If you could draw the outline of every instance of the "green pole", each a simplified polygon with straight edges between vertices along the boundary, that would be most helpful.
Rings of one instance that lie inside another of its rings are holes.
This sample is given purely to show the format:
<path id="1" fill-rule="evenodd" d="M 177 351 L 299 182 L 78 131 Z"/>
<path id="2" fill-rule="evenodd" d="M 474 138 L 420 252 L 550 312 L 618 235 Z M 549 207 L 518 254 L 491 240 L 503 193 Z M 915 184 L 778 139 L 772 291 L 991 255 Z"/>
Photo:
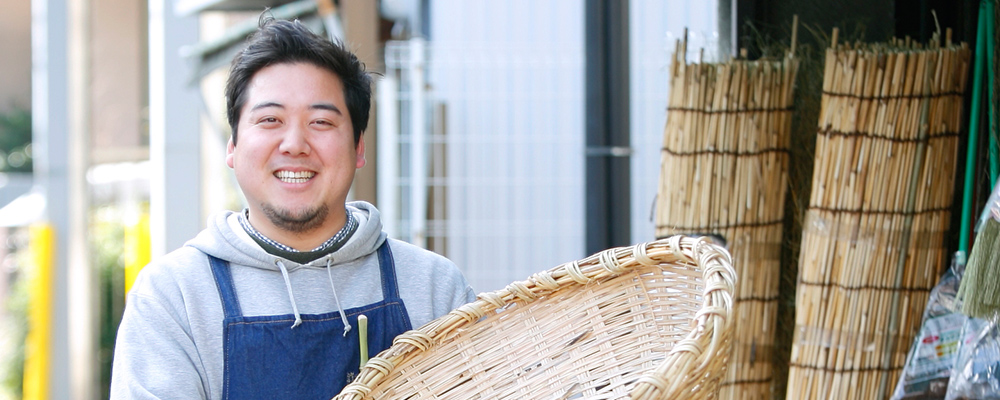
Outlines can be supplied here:
<path id="1" fill-rule="evenodd" d="M 979 124 L 980 105 L 982 94 L 982 81 L 984 58 L 986 54 L 985 23 L 986 13 L 993 10 L 985 11 L 987 1 L 983 0 L 979 12 L 976 42 L 976 49 L 974 57 L 974 69 L 972 101 L 970 115 L 969 133 L 967 147 L 966 167 L 963 188 L 963 199 L 961 221 L 961 227 L 959 239 L 958 251 L 964 255 L 968 254 L 969 246 L 969 229 L 972 210 L 972 196 L 975 173 Z"/>
<path id="2" fill-rule="evenodd" d="M 994 91 L 994 77 L 993 68 L 995 37 L 994 34 L 994 0 L 986 0 L 982 2 L 981 13 L 985 13 L 985 31 L 987 56 L 983 64 L 988 78 L 989 98 L 987 104 L 989 123 L 988 131 L 989 137 L 989 150 L 990 184 L 991 188 L 996 183 L 1000 169 L 1000 160 L 998 160 L 998 149 L 995 112 L 993 101 Z"/>

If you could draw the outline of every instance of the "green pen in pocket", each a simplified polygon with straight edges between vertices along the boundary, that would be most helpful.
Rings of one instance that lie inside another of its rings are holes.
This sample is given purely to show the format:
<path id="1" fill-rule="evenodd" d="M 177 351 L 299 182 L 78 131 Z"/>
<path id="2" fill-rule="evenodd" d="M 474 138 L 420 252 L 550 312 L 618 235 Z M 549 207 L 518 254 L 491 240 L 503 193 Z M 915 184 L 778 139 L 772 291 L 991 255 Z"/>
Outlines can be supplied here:
<path id="1" fill-rule="evenodd" d="M 359 332 L 360 354 L 360 364 L 359 369 L 364 367 L 368 360 L 368 337 L 368 318 L 364 314 L 360 314 L 358 318 Z"/>

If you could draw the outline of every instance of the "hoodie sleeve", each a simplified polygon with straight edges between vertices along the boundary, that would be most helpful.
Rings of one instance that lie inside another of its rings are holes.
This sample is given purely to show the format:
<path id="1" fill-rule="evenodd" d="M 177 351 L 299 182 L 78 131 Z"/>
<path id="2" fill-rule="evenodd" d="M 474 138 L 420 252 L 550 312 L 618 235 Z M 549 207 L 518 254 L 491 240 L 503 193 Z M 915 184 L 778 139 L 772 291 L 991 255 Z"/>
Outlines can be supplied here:
<path id="1" fill-rule="evenodd" d="M 153 296 L 140 295 L 142 289 L 135 286 L 130 293 L 117 336 L 112 371 L 110 399 L 206 399 L 210 397 L 204 370 L 191 334 L 177 311 L 164 306 Z"/>
<path id="2" fill-rule="evenodd" d="M 465 304 L 475 301 L 477 297 L 472 287 L 465 281 L 464 274 L 460 279 L 465 285 L 464 290 L 456 292 L 456 297 L 453 302 L 452 309 L 457 308 Z"/>
<path id="3" fill-rule="evenodd" d="M 475 293 L 459 268 L 450 260 L 440 255 L 398 240 L 392 239 L 391 246 L 399 281 L 400 294 L 403 299 L 413 327 L 417 328 L 428 322 L 447 314 L 455 308 L 475 300 Z"/>
<path id="4" fill-rule="evenodd" d="M 444 303 L 438 306 L 440 308 L 435 311 L 435 318 L 440 317 L 461 306 L 476 300 L 476 295 L 473 289 L 459 269 L 448 259 L 445 267 L 447 272 L 444 274 L 446 278 L 440 281 L 445 285 L 440 289 L 442 293 L 450 293 L 451 299 L 450 304 Z"/>

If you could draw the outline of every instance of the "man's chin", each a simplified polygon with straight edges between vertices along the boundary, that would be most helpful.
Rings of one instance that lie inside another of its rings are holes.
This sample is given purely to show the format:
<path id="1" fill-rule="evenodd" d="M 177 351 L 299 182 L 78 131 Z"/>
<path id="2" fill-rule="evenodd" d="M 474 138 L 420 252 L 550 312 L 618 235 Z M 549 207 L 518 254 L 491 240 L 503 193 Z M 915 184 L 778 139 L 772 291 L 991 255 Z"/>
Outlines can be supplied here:
<path id="1" fill-rule="evenodd" d="M 323 225 L 329 213 L 328 207 L 324 206 L 294 210 L 275 207 L 266 204 L 261 206 L 261 210 L 270 223 L 279 228 L 286 231 L 298 233 L 305 233 L 316 229 Z"/>

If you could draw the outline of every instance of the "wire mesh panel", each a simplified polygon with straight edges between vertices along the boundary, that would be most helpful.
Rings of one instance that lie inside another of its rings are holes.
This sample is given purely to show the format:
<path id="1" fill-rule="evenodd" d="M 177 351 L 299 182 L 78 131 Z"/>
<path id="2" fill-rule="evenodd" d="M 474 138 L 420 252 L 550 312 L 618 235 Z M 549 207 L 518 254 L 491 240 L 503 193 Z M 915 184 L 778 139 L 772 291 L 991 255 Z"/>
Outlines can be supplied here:
<path id="1" fill-rule="evenodd" d="M 429 73 L 436 99 L 444 105 L 448 140 L 448 256 L 463 268 L 476 290 L 493 290 L 531 271 L 533 265 L 562 262 L 583 255 L 584 118 L 583 3 L 563 0 L 493 2 L 435 1 L 431 7 L 431 36 L 433 43 Z"/>
<path id="2" fill-rule="evenodd" d="M 424 41 L 391 42 L 386 49 L 387 80 L 393 80 L 398 89 L 396 98 L 398 138 L 393 155 L 399 167 L 393 171 L 398 179 L 392 185 L 397 195 L 392 199 L 393 229 L 389 232 L 402 239 L 421 244 L 452 259 L 463 270 L 476 291 L 493 290 L 521 276 L 530 275 L 533 265 L 556 264 L 583 256 L 583 137 L 583 4 L 576 1 L 434 1 L 429 5 L 430 37 L 420 54 L 413 53 Z M 424 69 L 423 76 L 412 73 Z"/>
<path id="3" fill-rule="evenodd" d="M 631 145 L 633 149 L 631 167 L 631 205 L 632 215 L 631 222 L 633 242 L 645 241 L 655 237 L 653 215 L 654 199 L 657 194 L 660 171 L 664 116 L 670 91 L 670 80 L 669 67 L 675 42 L 687 29 L 689 46 L 686 56 L 687 60 L 714 61 L 727 59 L 727 55 L 719 54 L 718 13 L 718 1 L 660 0 L 630 0 L 629 30 L 630 34 L 630 107 Z"/>
<path id="4" fill-rule="evenodd" d="M 426 48 L 416 58 L 410 51 L 416 41 L 390 42 L 386 49 L 387 72 L 380 86 L 396 85 L 398 142 L 392 144 L 393 191 L 392 210 L 383 203 L 385 174 L 379 173 L 379 208 L 384 212 L 390 234 L 445 254 L 463 269 L 476 291 L 494 289 L 530 272 L 524 265 L 557 263 L 581 257 L 584 251 L 584 64 L 584 3 L 575 0 L 509 1 L 436 0 L 428 3 Z M 673 40 L 689 27 L 692 46 L 704 46 L 708 55 L 715 55 L 716 2 L 637 0 L 630 5 L 632 134 L 632 234 L 634 243 L 654 238 L 651 209 L 656 191 L 665 100 L 668 88 L 666 69 Z M 425 168 L 422 179 L 414 179 L 414 167 Z M 379 119 L 379 136 L 385 132 L 386 123 Z M 414 107 L 420 108 L 423 118 L 415 118 Z M 414 68 L 423 68 L 423 75 L 413 74 Z M 379 157 L 380 170 L 387 159 Z"/>

